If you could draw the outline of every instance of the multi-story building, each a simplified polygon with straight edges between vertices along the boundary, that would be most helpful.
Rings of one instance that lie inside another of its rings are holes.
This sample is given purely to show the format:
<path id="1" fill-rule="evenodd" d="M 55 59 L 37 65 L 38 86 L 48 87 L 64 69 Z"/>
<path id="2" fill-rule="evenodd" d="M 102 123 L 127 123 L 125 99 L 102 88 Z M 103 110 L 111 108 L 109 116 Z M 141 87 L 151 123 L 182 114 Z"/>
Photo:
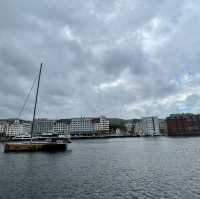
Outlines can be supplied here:
<path id="1" fill-rule="evenodd" d="M 70 134 L 73 135 L 80 135 L 84 134 L 85 135 L 94 133 L 96 128 L 95 125 L 96 122 L 95 121 L 93 118 L 72 118 L 71 120 L 69 130 L 70 128 Z"/>
<path id="2" fill-rule="evenodd" d="M 51 120 L 46 118 L 42 118 L 38 119 L 35 119 L 35 121 L 33 127 L 33 131 L 34 135 L 39 135 L 45 133 L 53 133 L 54 131 L 54 126 L 55 120 Z"/>
<path id="3" fill-rule="evenodd" d="M 109 133 L 109 120 L 104 116 L 100 116 L 102 117 L 98 118 L 97 122 L 97 126 L 96 131 L 104 133 Z"/>
<path id="4" fill-rule="evenodd" d="M 167 125 L 167 121 L 164 119 L 159 119 L 159 124 L 160 134 L 163 135 L 167 135 L 168 134 Z"/>
<path id="5" fill-rule="evenodd" d="M 69 127 L 69 131 L 71 135 L 89 135 L 102 134 L 109 133 L 109 120 L 102 116 L 103 117 L 97 118 L 91 118 L 87 117 L 77 118 L 72 118 Z"/>
<path id="6" fill-rule="evenodd" d="M 134 128 L 132 120 L 130 120 L 126 122 L 125 125 L 128 133 L 135 131 L 134 130 Z"/>
<path id="7" fill-rule="evenodd" d="M 67 134 L 69 133 L 69 129 L 70 125 L 69 127 L 71 120 L 69 119 L 59 119 L 61 120 L 56 120 L 53 125 L 53 133 L 55 134 L 59 134 L 57 135 L 62 134 Z"/>
<path id="8" fill-rule="evenodd" d="M 10 119 L 6 120 L 2 120 L 0 123 L 0 132 L 5 134 L 5 136 L 17 136 L 26 135 L 30 135 L 31 129 L 31 122 L 29 121 L 27 121 L 19 119 Z"/>
<path id="9" fill-rule="evenodd" d="M 98 118 L 91 118 L 87 117 L 81 118 L 63 119 L 55 120 L 51 120 L 44 118 L 39 119 L 35 119 L 35 121 L 33 127 L 33 135 L 36 136 L 47 134 L 54 134 L 61 135 L 65 134 L 78 135 L 99 135 L 108 134 L 109 132 L 109 121 L 106 117 L 102 116 Z M 31 130 L 32 124 L 31 122 L 17 119 L 13 119 L 9 120 L 4 120 L 0 121 L 0 134 L 4 134 L 7 136 L 17 136 L 30 134 Z"/>
<path id="10" fill-rule="evenodd" d="M 70 119 L 66 119 L 52 120 L 45 118 L 39 118 L 41 119 L 36 119 L 34 123 L 33 129 L 34 135 L 49 134 L 58 134 L 56 135 L 63 134 L 61 135 L 70 133 L 69 132 L 69 129 L 71 120 Z"/>
<path id="11" fill-rule="evenodd" d="M 7 122 L 5 121 L 0 121 L 0 137 L 2 137 L 6 135 L 6 130 Z"/>
<path id="12" fill-rule="evenodd" d="M 138 121 L 135 125 L 135 127 L 134 132 L 136 136 L 142 136 L 143 135 L 143 131 L 142 120 L 138 120 Z"/>
<path id="13" fill-rule="evenodd" d="M 34 135 L 49 134 L 63 134 L 80 135 L 84 135 L 101 134 L 108 133 L 109 131 L 109 120 L 102 116 L 103 117 L 95 118 L 84 117 L 80 118 L 64 119 L 55 120 L 43 119 L 37 119 L 35 120 L 33 129 L 34 131 Z"/>
<path id="14" fill-rule="evenodd" d="M 160 135 L 159 124 L 159 122 L 158 117 L 143 117 L 142 120 L 142 135 L 145 136 L 149 136 Z"/>
<path id="15" fill-rule="evenodd" d="M 168 135 L 170 136 L 187 135 L 200 135 L 200 114 L 197 114 L 187 113 L 185 114 L 171 114 L 168 118 L 167 116 L 167 121 Z"/>

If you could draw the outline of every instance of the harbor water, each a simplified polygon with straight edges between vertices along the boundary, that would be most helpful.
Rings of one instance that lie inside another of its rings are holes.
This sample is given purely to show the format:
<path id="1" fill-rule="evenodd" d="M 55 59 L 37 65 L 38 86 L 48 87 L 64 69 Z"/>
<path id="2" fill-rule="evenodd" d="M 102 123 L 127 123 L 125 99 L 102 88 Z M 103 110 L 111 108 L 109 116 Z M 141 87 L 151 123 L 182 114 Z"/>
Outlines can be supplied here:
<path id="1" fill-rule="evenodd" d="M 0 144 L 0 198 L 3 199 L 65 199 L 99 199 L 113 199 L 156 198 L 179 198 L 184 199 L 193 198 L 200 198 L 200 137 L 178 138 L 158 137 L 152 138 L 148 137 L 146 138 L 125 138 L 105 139 L 83 140 L 77 140 L 70 144 L 67 152 L 48 153 L 44 152 L 30 153 L 3 153 L 3 144 Z"/>

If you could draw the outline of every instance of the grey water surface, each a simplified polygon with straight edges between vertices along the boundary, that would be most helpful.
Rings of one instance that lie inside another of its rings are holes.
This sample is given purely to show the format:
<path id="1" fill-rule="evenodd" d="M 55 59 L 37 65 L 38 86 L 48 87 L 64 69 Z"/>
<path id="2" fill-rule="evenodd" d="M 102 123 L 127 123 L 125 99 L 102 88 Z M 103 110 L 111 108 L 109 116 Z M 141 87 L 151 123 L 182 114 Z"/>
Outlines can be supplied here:
<path id="1" fill-rule="evenodd" d="M 180 138 L 173 138 L 161 137 L 151 138 L 127 138 L 84 140 L 74 141 L 69 146 L 69 150 L 65 152 L 53 153 L 3 153 L 3 145 L 0 143 L 0 199 L 26 199 L 30 198 L 37 199 L 61 199 L 65 198 L 76 199 L 93 199 L 104 198 L 109 199 L 128 198 L 181 198 L 185 199 L 194 198 L 200 198 L 200 137 Z"/>

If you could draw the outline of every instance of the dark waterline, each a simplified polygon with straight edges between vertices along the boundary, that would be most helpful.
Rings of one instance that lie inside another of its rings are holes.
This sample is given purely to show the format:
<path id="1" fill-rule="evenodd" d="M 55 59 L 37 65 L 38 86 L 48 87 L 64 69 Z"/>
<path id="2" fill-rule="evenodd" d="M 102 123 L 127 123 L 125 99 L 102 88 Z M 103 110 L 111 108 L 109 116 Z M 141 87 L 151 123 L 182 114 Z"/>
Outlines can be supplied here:
<path id="1" fill-rule="evenodd" d="M 200 137 L 180 138 L 174 138 L 160 137 L 158 138 L 129 138 L 97 140 L 80 140 L 74 141 L 69 147 L 69 151 L 57 153 L 17 153 L 3 154 L 3 144 L 0 144 L 0 198 L 3 199 L 26 199 L 30 198 L 37 199 L 61 199 L 65 198 L 76 199 L 87 199 L 104 198 L 108 199 L 125 198 L 184 198 L 200 198 Z"/>

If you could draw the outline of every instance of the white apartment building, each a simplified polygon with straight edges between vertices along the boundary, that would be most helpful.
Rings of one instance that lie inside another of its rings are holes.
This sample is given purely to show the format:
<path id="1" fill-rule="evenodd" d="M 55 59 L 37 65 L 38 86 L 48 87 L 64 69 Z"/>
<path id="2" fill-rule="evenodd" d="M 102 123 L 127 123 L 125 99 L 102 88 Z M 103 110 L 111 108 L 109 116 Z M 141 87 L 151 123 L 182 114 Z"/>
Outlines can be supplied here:
<path id="1" fill-rule="evenodd" d="M 99 122 L 97 124 L 97 129 L 95 130 L 99 131 L 102 131 L 108 133 L 109 133 L 109 121 L 105 116 L 101 116 L 99 119 Z"/>
<path id="2" fill-rule="evenodd" d="M 145 136 L 149 136 L 160 135 L 159 122 L 159 121 L 158 117 L 143 117 L 142 120 L 142 135 Z"/>
<path id="3" fill-rule="evenodd" d="M 45 133 L 50 134 L 48 133 L 57 134 L 62 134 L 81 135 L 88 135 L 104 133 L 109 133 L 109 121 L 106 117 L 102 116 L 98 118 L 89 117 L 85 117 L 68 119 L 53 120 L 45 119 L 47 118 L 36 119 L 34 125 L 34 134 L 37 135 Z"/>
<path id="4" fill-rule="evenodd" d="M 69 132 L 69 129 L 70 125 L 69 125 L 71 120 L 69 119 L 65 119 L 53 120 L 45 118 L 40 118 L 35 120 L 33 129 L 34 135 L 49 134 L 58 134 L 56 135 L 63 134 L 61 135 L 70 133 Z"/>
<path id="5" fill-rule="evenodd" d="M 31 122 L 17 119 L 12 119 L 14 120 L 1 121 L 0 124 L 0 133 L 4 133 L 7 136 L 17 136 L 26 135 L 30 135 L 31 129 Z"/>
<path id="6" fill-rule="evenodd" d="M 34 125 L 33 128 L 34 135 L 38 135 L 44 133 L 53 133 L 54 131 L 54 126 L 55 120 L 51 120 L 46 118 L 38 118 L 40 119 L 35 119 Z"/>
<path id="7" fill-rule="evenodd" d="M 6 131 L 6 127 L 7 123 L 4 121 L 0 121 L 0 136 L 3 135 L 5 135 Z"/>
<path id="8" fill-rule="evenodd" d="M 71 135 L 89 135 L 103 133 L 108 133 L 109 131 L 109 120 L 105 118 L 107 117 L 102 116 L 98 118 L 83 117 L 81 118 L 72 118 L 69 127 L 69 131 Z"/>
<path id="9" fill-rule="evenodd" d="M 92 118 L 87 118 L 83 117 L 85 118 L 72 118 L 70 124 L 69 128 L 70 130 L 70 134 L 72 135 L 91 134 L 95 132 L 97 127 L 95 124 L 96 124 L 95 120 Z"/>
<path id="10" fill-rule="evenodd" d="M 70 120 L 68 119 L 59 119 L 61 120 L 57 120 L 54 122 L 53 129 L 53 133 L 56 134 L 68 134 L 69 132 L 69 128 Z"/>
<path id="11" fill-rule="evenodd" d="M 69 135 L 67 134 L 76 135 L 85 135 L 104 134 L 108 134 L 109 132 L 109 121 L 106 117 L 102 116 L 98 118 L 87 117 L 67 119 L 53 120 L 45 119 L 47 118 L 36 119 L 34 123 L 33 130 L 34 135 L 47 134 L 53 134 L 64 135 L 62 134 Z M 27 121 L 15 119 L 11 120 L 0 121 L 0 133 L 4 134 L 8 136 L 17 136 L 30 134 L 31 130 L 31 125 L 32 123 Z"/>
<path id="12" fill-rule="evenodd" d="M 127 131 L 127 132 L 131 132 L 133 128 L 134 128 L 133 123 L 132 121 L 129 121 L 126 123 L 125 124 Z"/>
<path id="13" fill-rule="evenodd" d="M 134 132 L 136 136 L 142 136 L 143 134 L 143 130 L 142 121 L 139 120 L 135 125 L 135 127 Z"/>

